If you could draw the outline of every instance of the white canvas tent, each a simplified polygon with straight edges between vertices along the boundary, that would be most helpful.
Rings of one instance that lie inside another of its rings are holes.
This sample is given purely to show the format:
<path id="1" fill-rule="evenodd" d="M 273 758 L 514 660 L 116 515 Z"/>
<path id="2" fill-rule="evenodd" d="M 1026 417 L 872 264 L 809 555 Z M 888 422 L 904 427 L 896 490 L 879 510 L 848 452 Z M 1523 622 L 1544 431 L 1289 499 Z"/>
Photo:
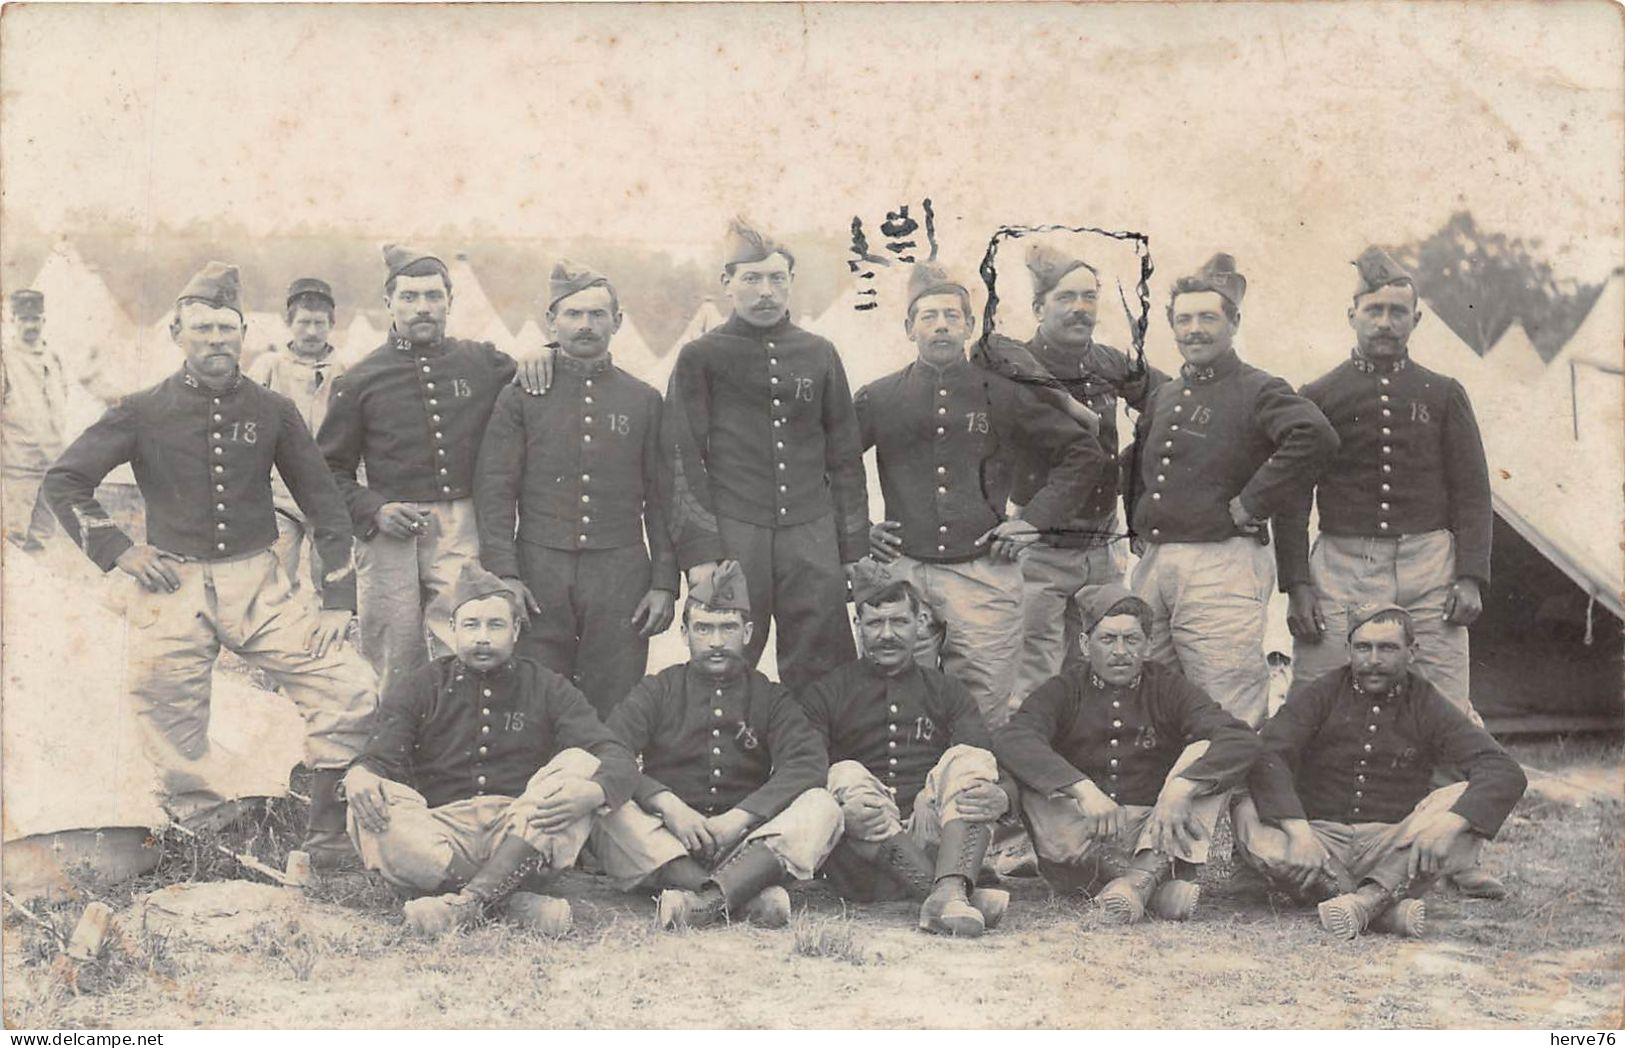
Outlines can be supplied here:
<path id="1" fill-rule="evenodd" d="M 492 330 L 492 324 L 501 325 L 500 317 L 472 268 L 465 253 L 459 252 L 447 266 L 452 288 L 452 301 L 448 317 L 447 332 L 453 337 L 481 340 L 486 339 L 485 331 Z"/>
<path id="2" fill-rule="evenodd" d="M 162 344 L 148 346 L 100 276 L 87 264 L 72 243 L 65 240 L 55 245 L 31 285 L 44 294 L 46 307 L 45 339 L 61 358 L 70 380 L 67 427 L 70 439 L 98 417 L 106 401 L 152 384 L 179 364 L 166 330 Z"/>
<path id="3" fill-rule="evenodd" d="M 374 325 L 368 316 L 358 309 L 336 346 L 339 360 L 346 365 L 353 365 L 382 344 L 385 332 Z"/>
<path id="4" fill-rule="evenodd" d="M 490 342 L 503 352 L 511 355 L 514 351 L 516 344 L 516 339 L 499 317 L 493 317 L 479 336 L 479 341 Z"/>
<path id="5" fill-rule="evenodd" d="M 515 335 L 515 342 L 517 349 L 521 352 L 527 353 L 536 351 L 546 344 L 547 338 L 545 333 L 534 317 L 528 317 Z"/>
<path id="6" fill-rule="evenodd" d="M 146 843 L 150 830 L 169 821 L 154 791 L 152 768 L 142 752 L 126 687 L 124 637 L 128 624 L 113 606 L 127 596 L 134 582 L 118 572 L 102 578 L 77 549 L 58 537 L 43 554 L 7 556 L 3 581 L 5 608 L 14 612 L 27 607 L 24 597 L 56 592 L 100 594 L 106 604 L 90 598 L 55 604 L 50 615 L 7 614 L 4 621 L 4 722 L 6 745 L 3 769 L 5 888 L 23 896 L 61 885 L 64 865 L 86 860 L 112 879 L 132 875 L 156 862 L 156 851 Z M 304 730 L 301 718 L 287 698 L 255 688 L 245 677 L 216 670 L 211 708 L 210 744 L 237 756 L 229 780 L 211 784 L 225 798 L 284 795 L 290 770 L 301 758 Z"/>
<path id="7" fill-rule="evenodd" d="M 1543 375 L 1546 365 L 1528 334 L 1522 322 L 1516 319 L 1491 348 L 1484 358 L 1500 376 L 1522 383 L 1535 382 Z"/>
<path id="8" fill-rule="evenodd" d="M 725 322 L 729 313 L 718 306 L 716 302 L 706 298 L 684 329 L 672 349 L 668 352 L 668 356 L 684 345 Z"/>
<path id="9" fill-rule="evenodd" d="M 630 313 L 623 313 L 622 325 L 611 341 L 610 347 L 616 366 L 651 385 L 655 385 L 661 365 Z M 662 380 L 656 388 L 664 395 L 665 386 Z"/>

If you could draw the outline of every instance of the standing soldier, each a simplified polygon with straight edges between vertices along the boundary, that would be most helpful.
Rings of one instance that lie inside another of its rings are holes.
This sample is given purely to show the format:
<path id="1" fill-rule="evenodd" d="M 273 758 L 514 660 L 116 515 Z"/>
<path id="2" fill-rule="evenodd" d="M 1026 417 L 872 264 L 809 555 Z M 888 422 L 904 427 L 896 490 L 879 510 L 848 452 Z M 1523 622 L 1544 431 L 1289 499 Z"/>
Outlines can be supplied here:
<path id="1" fill-rule="evenodd" d="M 932 261 L 913 267 L 905 329 L 919 349 L 916 362 L 861 389 L 855 400 L 864 449 L 875 446 L 888 518 L 871 528 L 871 553 L 877 562 L 890 565 L 889 577 L 909 581 L 928 607 L 934 626 L 920 637 L 922 664 L 940 667 L 970 691 L 990 726 L 1002 724 L 1009 715 L 1023 630 L 1022 551 L 1031 556 L 1041 535 L 1059 530 L 1107 462 L 1097 443 L 1080 425 L 1010 379 L 968 363 L 964 345 L 975 323 L 968 290 Z M 1004 520 L 1017 455 L 1040 460 L 1047 474 L 1043 488 L 1032 492 L 1021 519 Z"/>
<path id="2" fill-rule="evenodd" d="M 393 243 L 385 247 L 385 302 L 393 318 L 388 340 L 334 382 L 332 400 L 317 438 L 348 505 L 357 540 L 355 553 L 363 648 L 377 671 L 381 693 L 434 657 L 451 654 L 449 591 L 465 565 L 479 561 L 472 482 L 479 445 L 499 391 L 516 376 L 516 361 L 490 344 L 447 338 L 444 333 L 453 295 L 448 270 L 439 257 Z M 359 483 L 357 470 L 365 463 L 366 485 Z"/>
<path id="3" fill-rule="evenodd" d="M 212 670 L 223 645 L 269 674 L 304 713 L 308 730 L 305 762 L 314 772 L 307 850 L 319 866 L 354 857 L 344 833 L 346 812 L 336 792 L 341 776 L 366 743 L 377 699 L 371 672 L 359 654 L 343 642 L 354 615 L 355 588 L 350 559 L 351 534 L 342 499 L 312 437 L 291 401 L 242 378 L 238 368 L 244 330 L 237 268 L 212 261 L 180 291 L 170 331 L 185 356 L 184 367 L 162 383 L 122 399 L 72 444 L 45 476 L 45 494 L 66 532 L 104 572 L 116 566 L 135 579 L 125 637 L 129 684 L 148 754 L 159 770 L 169 809 L 177 815 L 219 801 L 210 787 L 222 769 L 208 739 Z M 276 535 L 270 474 L 275 466 L 312 528 L 326 568 L 320 610 L 295 599 L 272 550 Z M 137 545 L 112 521 L 95 497 L 95 488 L 111 469 L 130 462 L 145 503 L 148 544 Z"/>
<path id="4" fill-rule="evenodd" d="M 50 510 L 39 496 L 44 473 L 63 450 L 66 388 L 61 361 L 43 338 L 44 295 L 36 290 L 22 289 L 12 293 L 9 300 L 13 332 L 0 360 L 0 386 L 3 390 L 3 408 L 0 412 L 0 483 L 4 488 L 4 525 L 8 539 L 26 551 L 37 551 L 54 529 Z"/>
<path id="5" fill-rule="evenodd" d="M 1094 475 L 1091 487 L 1066 501 L 1064 519 L 1049 527 L 1022 559 L 1025 593 L 1024 641 L 1015 693 L 1017 702 L 1059 671 L 1064 657 L 1075 651 L 1080 629 L 1080 588 L 1123 581 L 1127 557 L 1118 514 L 1119 476 L 1114 462 L 1118 452 L 1118 399 L 1140 412 L 1151 389 L 1167 379 L 1159 370 L 1131 361 L 1122 351 L 1093 340 L 1100 290 L 1099 272 L 1085 260 L 1037 242 L 1028 251 L 1026 261 L 1034 285 L 1033 310 L 1039 325 L 1026 345 L 996 336 L 987 343 L 986 358 L 1001 372 L 1052 391 L 1044 399 L 1058 402 L 1088 426 L 1114 465 Z M 1038 448 L 1029 446 L 1019 466 L 1013 497 L 1024 520 L 1032 516 L 1034 499 L 1048 490 L 1054 465 Z"/>
<path id="6" fill-rule="evenodd" d="M 614 365 L 608 347 L 622 320 L 615 289 L 603 275 L 563 260 L 552 271 L 546 319 L 548 334 L 560 346 L 550 395 L 531 399 L 514 386 L 501 391 L 482 443 L 474 480 L 482 563 L 509 583 L 529 624 L 520 641 L 521 652 L 576 683 L 604 718 L 644 674 L 649 638 L 670 626 L 679 578 L 665 512 L 664 487 L 658 480 L 661 400 L 658 392 Z"/>
<path id="7" fill-rule="evenodd" d="M 1358 275 L 1348 319 L 1357 339 L 1349 360 L 1303 388 L 1303 394 L 1323 411 L 1341 438 L 1338 453 L 1319 480 L 1281 519 L 1276 553 L 1282 590 L 1289 594 L 1288 626 L 1294 637 L 1293 693 L 1348 662 L 1347 648 L 1335 639 L 1347 635 L 1350 610 L 1365 604 L 1398 604 L 1410 614 L 1416 636 L 1416 669 L 1475 724 L 1483 725 L 1469 695 L 1469 625 L 1478 617 L 1490 575 L 1492 508 L 1487 462 L 1472 406 L 1461 384 L 1410 359 L 1406 345 L 1422 314 L 1413 278 L 1382 250 L 1372 245 L 1354 262 Z M 1477 869 L 1453 878 L 1470 893 L 1499 897 L 1505 889 Z M 1319 535 L 1311 551 L 1307 535 L 1310 499 L 1318 501 Z"/>
<path id="8" fill-rule="evenodd" d="M 1147 548 L 1134 573 L 1133 590 L 1153 611 L 1152 657 L 1181 671 L 1229 712 L 1256 728 L 1266 714 L 1269 670 L 1262 648 L 1267 604 L 1274 587 L 1274 564 L 1268 550 L 1268 519 L 1287 507 L 1337 449 L 1337 436 L 1318 408 L 1293 392 L 1287 383 L 1241 361 L 1233 348 L 1246 282 L 1229 255 L 1219 253 L 1196 274 L 1175 281 L 1167 312 L 1184 363 L 1179 377 L 1154 389 L 1137 424 L 1133 529 Z"/>
<path id="9" fill-rule="evenodd" d="M 334 380 L 344 372 L 328 339 L 334 325 L 335 301 L 331 286 L 314 277 L 297 278 L 288 288 L 284 315 L 291 337 L 283 349 L 264 354 L 251 364 L 247 376 L 264 386 L 291 399 L 311 432 L 318 433 L 327 411 Z M 273 483 L 278 530 L 276 552 L 295 589 L 300 588 L 303 574 L 319 585 L 321 566 L 308 532 L 308 523 L 304 520 L 280 476 Z M 308 557 L 308 568 L 301 574 L 300 561 Z"/>
<path id="10" fill-rule="evenodd" d="M 974 937 L 997 924 L 1008 904 L 1008 892 L 974 889 L 992 838 L 993 823 L 1009 809 L 1015 784 L 1002 782 L 984 718 L 966 689 L 952 677 L 916 662 L 915 651 L 922 626 L 922 606 L 913 586 L 865 560 L 853 574 L 854 601 L 862 656 L 820 679 L 798 696 L 813 728 L 821 735 L 831 758 L 828 787 L 843 808 L 843 838 L 826 863 L 826 875 L 843 897 L 872 901 L 909 898 L 921 903 L 918 926 L 931 933 Z"/>
<path id="11" fill-rule="evenodd" d="M 599 822 L 592 846 L 606 873 L 628 889 L 641 884 L 662 888 L 657 914 L 663 928 L 698 927 L 744 918 L 779 928 L 789 921 L 789 899 L 781 884 L 787 875 L 809 880 L 841 837 L 841 811 L 825 785 L 829 765 L 824 748 L 790 692 L 747 665 L 745 655 L 752 631 L 746 581 L 736 562 L 724 561 L 691 588 L 683 613 L 683 629 L 691 660 L 643 679 L 615 709 L 608 726 L 641 758 L 643 775 L 633 800 Z"/>
<path id="12" fill-rule="evenodd" d="M 842 363 L 831 343 L 794 325 L 788 317 L 795 262 L 790 250 L 735 220 L 727 242 L 721 284 L 734 309 L 728 321 L 681 348 L 673 373 L 663 421 L 667 451 L 674 465 L 672 526 L 679 565 L 697 582 L 725 557 L 739 561 L 749 582 L 754 625 L 746 656 L 753 667 L 765 646 L 770 617 L 776 623 L 778 663 L 783 684 L 794 690 L 853 658 L 853 644 L 845 613 L 846 585 L 843 568 L 863 557 L 868 545 L 868 510 L 858 424 Z"/>

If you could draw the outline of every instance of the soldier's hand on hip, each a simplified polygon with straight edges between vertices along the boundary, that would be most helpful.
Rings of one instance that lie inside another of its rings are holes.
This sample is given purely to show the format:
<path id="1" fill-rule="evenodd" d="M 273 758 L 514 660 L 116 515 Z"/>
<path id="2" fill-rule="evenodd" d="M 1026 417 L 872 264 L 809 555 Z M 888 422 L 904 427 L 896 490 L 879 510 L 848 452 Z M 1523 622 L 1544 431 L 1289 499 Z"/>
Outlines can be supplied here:
<path id="1" fill-rule="evenodd" d="M 388 799 L 384 791 L 385 779 L 368 769 L 360 766 L 353 766 L 347 773 L 344 780 L 345 792 L 350 807 L 362 828 L 373 833 L 383 833 L 389 824 Z"/>
<path id="2" fill-rule="evenodd" d="M 323 609 L 318 613 L 317 620 L 306 639 L 306 651 L 315 658 L 325 657 L 329 650 L 342 642 L 354 617 L 352 612 L 346 609 Z"/>
<path id="3" fill-rule="evenodd" d="M 116 566 L 139 581 L 150 592 L 174 592 L 180 588 L 180 577 L 169 563 L 184 563 L 184 558 L 145 544 L 139 544 L 128 548 L 116 558 Z"/>
<path id="4" fill-rule="evenodd" d="M 1313 643 L 1320 643 L 1324 635 L 1326 624 L 1318 599 L 1310 583 L 1296 583 L 1289 589 L 1287 623 L 1289 631 L 1293 637 Z"/>
<path id="5" fill-rule="evenodd" d="M 1232 498 L 1228 505 L 1230 516 L 1235 527 L 1239 533 L 1247 535 L 1257 535 L 1263 523 L 1261 519 L 1256 517 L 1243 505 L 1240 495 Z"/>
<path id="6" fill-rule="evenodd" d="M 638 630 L 639 636 L 646 639 L 661 633 L 669 628 L 674 618 L 675 606 L 675 594 L 661 589 L 651 589 L 646 593 L 637 606 L 631 619 L 631 625 Z"/>
<path id="7" fill-rule="evenodd" d="M 381 532 L 394 538 L 409 539 L 423 533 L 427 528 L 430 515 L 427 511 L 417 509 L 403 503 L 391 502 L 381 506 L 375 515 L 375 524 Z"/>
<path id="8" fill-rule="evenodd" d="M 955 806 L 964 818 L 977 822 L 990 822 L 996 820 L 1009 809 L 1009 795 L 995 783 L 979 780 L 957 794 L 954 799 Z"/>
<path id="9" fill-rule="evenodd" d="M 531 613 L 539 613 L 542 609 L 539 603 L 523 581 L 517 577 L 505 576 L 501 578 L 513 597 L 518 609 L 519 620 L 522 626 L 529 626 Z"/>
<path id="10" fill-rule="evenodd" d="M 1037 527 L 1025 520 L 1013 519 L 1003 522 L 984 533 L 977 540 L 978 545 L 987 543 L 991 555 L 996 559 L 1014 561 L 1039 538 Z"/>
<path id="11" fill-rule="evenodd" d="M 1451 588 L 1445 604 L 1445 621 L 1453 625 L 1469 626 L 1480 616 L 1483 607 L 1480 587 L 1477 579 L 1464 576 L 1457 579 Z"/>
<path id="12" fill-rule="evenodd" d="M 901 527 L 900 522 L 888 520 L 871 525 L 869 532 L 869 544 L 870 554 L 875 561 L 881 564 L 887 564 L 895 561 L 902 552 L 903 543 L 901 537 L 897 533 Z"/>
<path id="13" fill-rule="evenodd" d="M 605 803 L 604 791 L 598 783 L 588 780 L 560 777 L 554 780 L 552 791 L 538 802 L 526 821 L 531 827 L 545 833 L 554 834 L 562 832 L 573 823 L 588 817 Z"/>
<path id="14" fill-rule="evenodd" d="M 550 346 L 545 346 L 536 354 L 516 355 L 517 368 L 514 383 L 520 386 L 528 395 L 537 396 L 545 394 L 551 386 L 553 375 L 556 350 Z"/>

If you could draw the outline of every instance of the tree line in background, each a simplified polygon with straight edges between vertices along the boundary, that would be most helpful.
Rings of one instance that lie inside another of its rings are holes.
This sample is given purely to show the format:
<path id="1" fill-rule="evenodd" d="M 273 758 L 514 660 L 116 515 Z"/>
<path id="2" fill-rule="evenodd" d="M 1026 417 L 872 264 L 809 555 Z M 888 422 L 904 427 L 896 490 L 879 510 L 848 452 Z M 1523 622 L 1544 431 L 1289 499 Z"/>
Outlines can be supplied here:
<path id="1" fill-rule="evenodd" d="M 297 227 L 275 237 L 258 237 L 231 223 L 210 221 L 145 234 L 85 215 L 70 217 L 66 233 L 46 232 L 19 222 L 8 228 L 0 268 L 7 289 L 24 285 L 39 270 L 56 236 L 67 235 L 138 325 L 152 322 L 171 306 L 174 293 L 206 258 L 232 261 L 241 267 L 248 308 L 277 313 L 288 282 L 298 275 L 319 275 L 333 284 L 340 298 L 338 322 L 345 325 L 358 307 L 376 316 L 382 307 L 380 237 L 335 237 L 318 229 Z M 1415 274 L 1422 297 L 1437 316 L 1482 356 L 1515 320 L 1522 322 L 1541 357 L 1550 361 L 1583 321 L 1604 285 L 1557 278 L 1541 254 L 1542 242 L 1482 230 L 1468 211 L 1460 211 L 1427 239 L 1389 248 Z M 557 239 L 507 237 L 492 229 L 448 230 L 420 239 L 427 247 L 453 255 L 463 252 L 508 330 L 516 332 L 528 317 L 540 318 L 548 271 L 558 257 L 568 257 L 606 273 L 617 284 L 624 306 L 657 353 L 669 351 L 706 298 L 718 293 L 716 268 L 638 245 L 586 237 Z M 838 295 L 846 279 L 847 247 L 825 231 L 784 235 L 798 253 L 795 314 L 818 317 Z"/>

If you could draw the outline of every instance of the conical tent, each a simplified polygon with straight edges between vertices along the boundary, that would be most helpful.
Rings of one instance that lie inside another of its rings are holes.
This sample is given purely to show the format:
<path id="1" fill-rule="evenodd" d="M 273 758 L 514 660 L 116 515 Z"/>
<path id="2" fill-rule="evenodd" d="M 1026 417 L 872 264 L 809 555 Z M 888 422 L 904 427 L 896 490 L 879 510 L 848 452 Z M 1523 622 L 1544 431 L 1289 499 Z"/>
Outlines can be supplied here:
<path id="1" fill-rule="evenodd" d="M 728 317 L 728 312 L 711 299 L 706 299 L 701 305 L 684 329 L 672 349 L 676 350 L 708 331 L 724 323 Z"/>
<path id="2" fill-rule="evenodd" d="M 515 337 L 516 348 L 521 352 L 527 353 L 536 351 L 546 344 L 547 338 L 541 327 L 534 317 L 528 317 L 520 328 Z"/>
<path id="3" fill-rule="evenodd" d="M 615 363 L 618 367 L 653 386 L 660 369 L 660 364 L 630 313 L 624 313 L 621 327 L 612 340 L 611 350 Z M 657 389 L 662 393 L 666 392 L 663 384 Z"/>
<path id="4" fill-rule="evenodd" d="M 516 344 L 516 339 L 499 317 L 493 317 L 479 336 L 479 341 L 492 343 L 498 349 L 511 355 L 514 351 Z"/>
<path id="5" fill-rule="evenodd" d="M 363 311 L 357 310 L 351 322 L 336 344 L 339 359 L 347 365 L 355 363 L 380 346 L 383 342 L 384 334 L 382 330 L 375 326 Z"/>
<path id="6" fill-rule="evenodd" d="M 502 325 L 499 314 L 478 279 L 465 254 L 460 252 L 447 265 L 452 288 L 452 299 L 446 331 L 452 336 L 466 339 L 485 340 L 487 331 L 493 330 L 493 324 Z"/>
<path id="7" fill-rule="evenodd" d="M 1516 382 L 1527 383 L 1536 381 L 1543 375 L 1546 365 L 1528 334 L 1521 320 L 1514 320 L 1484 358 L 1495 372 Z"/>
<path id="8" fill-rule="evenodd" d="M 93 395 L 69 404 L 69 429 L 76 432 L 95 418 L 101 407 L 94 398 L 106 401 L 154 383 L 177 362 L 166 334 L 163 345 L 154 346 L 152 355 L 140 342 L 136 328 L 103 280 L 85 261 L 71 242 L 64 240 L 55 245 L 31 285 L 44 294 L 46 307 L 45 339 L 62 360 L 69 377 L 86 386 Z"/>

